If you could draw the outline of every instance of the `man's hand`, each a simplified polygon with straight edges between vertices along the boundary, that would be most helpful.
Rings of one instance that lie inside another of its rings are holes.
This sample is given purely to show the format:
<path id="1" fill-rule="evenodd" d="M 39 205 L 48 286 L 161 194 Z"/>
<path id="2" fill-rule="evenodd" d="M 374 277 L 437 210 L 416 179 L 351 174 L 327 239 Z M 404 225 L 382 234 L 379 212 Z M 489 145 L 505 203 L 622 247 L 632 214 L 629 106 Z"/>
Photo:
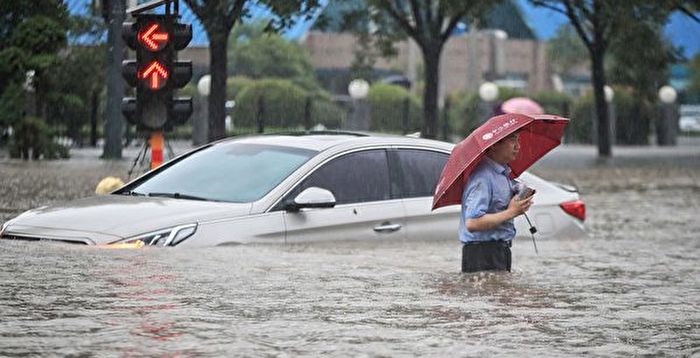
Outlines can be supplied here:
<path id="1" fill-rule="evenodd" d="M 512 198 L 506 210 L 510 215 L 512 219 L 518 216 L 523 214 L 528 211 L 533 202 L 532 200 L 535 195 L 531 195 L 531 196 L 527 198 L 522 200 L 518 200 L 516 196 Z"/>
<path id="2" fill-rule="evenodd" d="M 525 199 L 519 200 L 515 197 L 512 198 L 507 209 L 497 213 L 490 214 L 486 214 L 478 218 L 472 219 L 468 219 L 466 222 L 467 230 L 471 232 L 490 230 L 496 227 L 506 221 L 514 218 L 524 213 L 529 209 L 533 202 L 532 200 L 534 196 L 533 195 Z"/>

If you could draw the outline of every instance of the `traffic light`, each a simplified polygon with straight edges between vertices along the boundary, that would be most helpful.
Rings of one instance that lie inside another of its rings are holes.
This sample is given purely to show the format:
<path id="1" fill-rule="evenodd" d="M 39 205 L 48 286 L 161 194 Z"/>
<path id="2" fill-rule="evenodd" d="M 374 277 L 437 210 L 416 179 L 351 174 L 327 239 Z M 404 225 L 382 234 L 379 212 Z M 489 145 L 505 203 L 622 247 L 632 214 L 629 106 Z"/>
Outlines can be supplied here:
<path id="1" fill-rule="evenodd" d="M 174 91 L 186 85 L 192 77 L 192 61 L 177 61 L 177 51 L 184 49 L 191 40 L 192 30 L 190 25 L 177 23 L 177 15 L 136 15 L 136 23 L 123 23 L 122 36 L 127 45 L 136 52 L 136 60 L 125 60 L 122 64 L 122 75 L 129 85 L 136 88 L 136 97 L 123 98 L 122 111 L 129 122 L 144 130 L 168 130 L 177 125 L 184 124 L 192 113 L 192 98 L 174 98 Z"/>

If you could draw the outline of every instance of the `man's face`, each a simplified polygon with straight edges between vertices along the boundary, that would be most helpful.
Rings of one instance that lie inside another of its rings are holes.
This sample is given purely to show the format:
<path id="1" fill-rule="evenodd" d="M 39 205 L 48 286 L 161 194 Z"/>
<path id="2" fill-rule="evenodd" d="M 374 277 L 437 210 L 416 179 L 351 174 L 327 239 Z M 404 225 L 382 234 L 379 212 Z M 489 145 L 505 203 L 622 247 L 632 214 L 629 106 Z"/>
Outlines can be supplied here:
<path id="1" fill-rule="evenodd" d="M 490 157 L 500 163 L 505 164 L 510 162 L 516 159 L 520 150 L 519 135 L 518 133 L 513 133 L 492 146 Z"/>

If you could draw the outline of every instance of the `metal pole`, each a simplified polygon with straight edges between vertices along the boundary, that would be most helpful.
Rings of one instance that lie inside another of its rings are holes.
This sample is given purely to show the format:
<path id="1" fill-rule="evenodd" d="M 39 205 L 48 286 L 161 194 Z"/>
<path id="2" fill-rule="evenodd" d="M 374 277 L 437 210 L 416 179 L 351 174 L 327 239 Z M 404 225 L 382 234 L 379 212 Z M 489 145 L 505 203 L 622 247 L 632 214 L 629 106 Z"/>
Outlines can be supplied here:
<path id="1" fill-rule="evenodd" d="M 164 139 L 162 131 L 156 131 L 151 133 L 150 140 L 149 139 L 151 151 L 151 164 L 150 166 L 151 170 L 159 167 L 163 162 L 163 145 Z"/>
<path id="2" fill-rule="evenodd" d="M 451 105 L 451 102 L 449 98 L 446 98 L 445 103 L 443 109 L 443 124 L 442 128 L 443 136 L 443 140 L 447 141 L 449 137 L 449 113 Z"/>
<path id="3" fill-rule="evenodd" d="M 124 44 L 121 40 L 121 32 L 122 24 L 125 19 L 125 5 L 124 0 L 115 0 L 107 2 L 110 4 L 109 17 L 108 45 L 107 62 L 108 69 L 107 80 L 107 91 L 106 120 L 104 128 L 105 142 L 102 158 L 117 159 L 122 158 L 122 139 L 123 121 L 121 111 L 121 102 L 124 92 L 124 85 L 121 76 L 121 66 L 124 49 Z"/>
<path id="4" fill-rule="evenodd" d="M 258 98 L 257 124 L 257 132 L 260 133 L 264 133 L 264 129 L 265 125 L 264 120 L 264 99 L 262 95 Z"/>
<path id="5" fill-rule="evenodd" d="M 408 134 L 409 128 L 410 105 L 410 99 L 408 96 L 404 98 L 403 103 L 403 110 L 402 125 L 403 133 L 404 135 Z"/>
<path id="6" fill-rule="evenodd" d="M 312 121 L 312 112 L 313 100 L 309 95 L 308 97 L 307 95 L 305 104 L 304 121 L 304 126 L 306 130 L 310 130 L 313 124 Z"/>

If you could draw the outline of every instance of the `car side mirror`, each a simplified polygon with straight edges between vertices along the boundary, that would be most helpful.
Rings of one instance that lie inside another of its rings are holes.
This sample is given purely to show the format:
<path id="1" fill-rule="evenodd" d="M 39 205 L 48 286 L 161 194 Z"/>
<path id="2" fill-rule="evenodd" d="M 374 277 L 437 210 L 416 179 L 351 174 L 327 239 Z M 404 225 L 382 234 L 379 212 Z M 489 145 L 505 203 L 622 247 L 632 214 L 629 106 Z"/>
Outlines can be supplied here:
<path id="1" fill-rule="evenodd" d="M 336 200 L 333 194 L 328 190 L 316 187 L 311 187 L 304 190 L 285 206 L 286 211 L 297 212 L 301 209 L 306 208 L 331 208 L 335 206 Z"/>

